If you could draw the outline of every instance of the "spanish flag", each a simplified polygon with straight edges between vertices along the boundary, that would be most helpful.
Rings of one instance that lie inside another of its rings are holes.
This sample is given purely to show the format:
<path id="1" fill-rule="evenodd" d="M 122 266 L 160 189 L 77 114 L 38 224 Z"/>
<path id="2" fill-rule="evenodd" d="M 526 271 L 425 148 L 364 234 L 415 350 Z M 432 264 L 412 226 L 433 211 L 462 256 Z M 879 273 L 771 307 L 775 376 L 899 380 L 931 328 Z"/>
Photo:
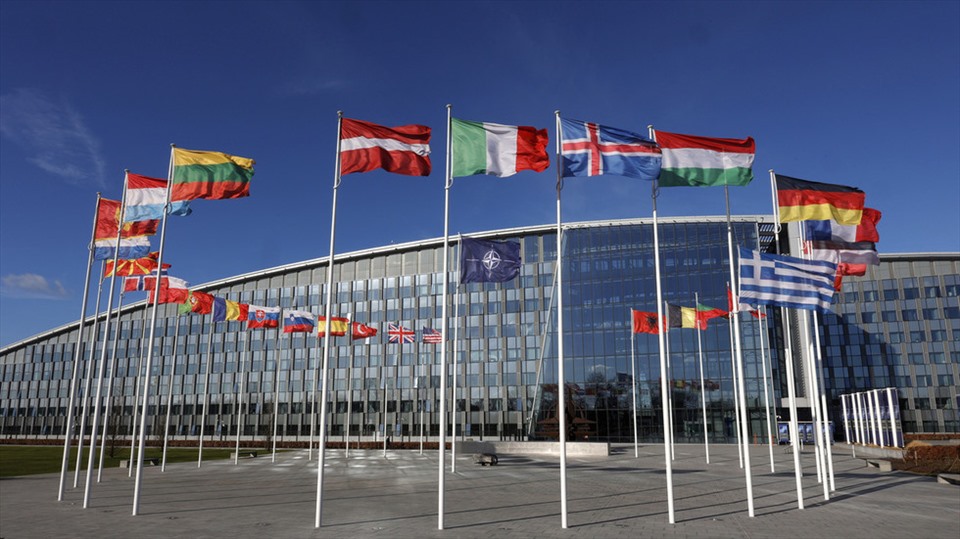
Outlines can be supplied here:
<path id="1" fill-rule="evenodd" d="M 342 336 L 346 335 L 348 328 L 348 321 L 346 318 L 336 317 L 331 317 L 329 333 L 330 336 Z M 317 331 L 318 337 L 323 338 L 327 333 L 327 323 L 325 317 L 318 317 L 317 322 Z"/>
<path id="2" fill-rule="evenodd" d="M 775 175 L 780 223 L 799 221 L 831 219 L 842 225 L 859 225 L 861 220 L 865 201 L 864 191 L 854 187 L 808 181 L 781 175 Z"/>

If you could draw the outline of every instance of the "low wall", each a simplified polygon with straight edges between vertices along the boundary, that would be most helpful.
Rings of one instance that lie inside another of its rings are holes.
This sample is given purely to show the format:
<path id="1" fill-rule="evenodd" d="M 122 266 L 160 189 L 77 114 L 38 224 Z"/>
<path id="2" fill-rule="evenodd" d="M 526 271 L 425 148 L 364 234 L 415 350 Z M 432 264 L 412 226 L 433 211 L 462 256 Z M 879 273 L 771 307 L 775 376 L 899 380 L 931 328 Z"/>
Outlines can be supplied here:
<path id="1" fill-rule="evenodd" d="M 873 446 L 869 446 L 853 444 L 847 444 L 851 449 L 853 456 L 857 458 L 872 458 L 895 459 L 903 459 L 903 450 L 896 448 L 881 448 Z"/>
<path id="2" fill-rule="evenodd" d="M 467 453 L 485 453 L 523 455 L 560 455 L 560 442 L 538 441 L 534 442 L 512 441 L 457 441 L 456 446 L 458 452 Z M 571 456 L 582 457 L 605 456 L 610 455 L 610 444 L 593 442 L 566 442 L 566 455 Z"/>

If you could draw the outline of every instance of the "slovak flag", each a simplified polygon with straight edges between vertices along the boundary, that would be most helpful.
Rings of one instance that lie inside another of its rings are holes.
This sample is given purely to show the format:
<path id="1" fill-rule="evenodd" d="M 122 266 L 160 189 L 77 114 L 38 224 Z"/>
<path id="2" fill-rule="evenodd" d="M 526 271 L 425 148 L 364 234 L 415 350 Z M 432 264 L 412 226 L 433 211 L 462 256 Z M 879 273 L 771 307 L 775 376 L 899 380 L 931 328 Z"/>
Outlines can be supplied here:
<path id="1" fill-rule="evenodd" d="M 660 173 L 662 159 L 661 152 L 656 143 L 641 134 L 588 122 L 561 118 L 561 137 L 562 171 L 564 177 L 577 177 L 610 174 L 652 181 L 657 179 Z"/>
<path id="2" fill-rule="evenodd" d="M 251 304 L 248 309 L 247 329 L 258 328 L 274 328 L 279 327 L 280 317 L 280 307 L 269 307 L 253 305 Z"/>
<path id="3" fill-rule="evenodd" d="M 284 310 L 283 325 L 283 333 L 306 332 L 312 332 L 315 325 L 316 317 L 311 312 L 296 310 L 288 310 Z"/>

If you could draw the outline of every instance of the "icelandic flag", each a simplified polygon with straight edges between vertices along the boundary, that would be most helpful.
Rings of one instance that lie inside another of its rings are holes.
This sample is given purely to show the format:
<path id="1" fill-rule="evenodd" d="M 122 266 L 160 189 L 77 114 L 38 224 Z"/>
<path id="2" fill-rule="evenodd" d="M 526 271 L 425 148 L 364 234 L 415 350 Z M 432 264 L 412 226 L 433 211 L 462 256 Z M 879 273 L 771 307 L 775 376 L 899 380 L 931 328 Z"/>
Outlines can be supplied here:
<path id="1" fill-rule="evenodd" d="M 269 307 L 253 305 L 251 304 L 248 308 L 247 328 L 274 328 L 279 327 L 280 317 L 280 307 Z"/>
<path id="2" fill-rule="evenodd" d="M 463 237 L 461 241 L 461 283 L 480 282 L 504 282 L 512 280 L 519 275 L 521 262 L 520 247 L 519 242 L 486 240 Z"/>
<path id="3" fill-rule="evenodd" d="M 316 317 L 311 312 L 296 310 L 289 310 L 284 310 L 283 325 L 283 333 L 306 332 L 312 332 L 315 325 Z"/>
<path id="4" fill-rule="evenodd" d="M 125 238 L 120 239 L 120 245 L 118 253 L 116 250 L 117 242 L 116 238 L 95 240 L 94 245 L 94 260 L 113 260 L 116 252 L 119 259 L 136 259 L 144 257 L 148 255 L 150 251 L 150 246 L 149 237 L 145 236 L 137 236 L 139 237 Z"/>
<path id="5" fill-rule="evenodd" d="M 834 291 L 834 279 L 837 272 L 837 263 L 820 260 L 806 260 L 787 256 L 762 253 L 739 247 L 740 267 L 740 288 L 739 301 L 751 304 L 777 306 L 826 312 L 830 306 Z"/>
<path id="6" fill-rule="evenodd" d="M 640 134 L 594 123 L 561 118 L 561 133 L 562 171 L 564 177 L 594 176 L 604 174 L 611 174 L 653 181 L 658 178 L 661 167 L 661 152 L 655 142 Z"/>
<path id="7" fill-rule="evenodd" d="M 167 189 L 167 180 L 153 178 L 127 173 L 126 178 L 126 189 L 123 221 L 128 222 L 161 219 L 163 215 L 163 209 L 166 201 Z M 177 202 L 171 202 L 170 214 L 184 216 L 189 215 L 192 211 L 185 200 Z"/>

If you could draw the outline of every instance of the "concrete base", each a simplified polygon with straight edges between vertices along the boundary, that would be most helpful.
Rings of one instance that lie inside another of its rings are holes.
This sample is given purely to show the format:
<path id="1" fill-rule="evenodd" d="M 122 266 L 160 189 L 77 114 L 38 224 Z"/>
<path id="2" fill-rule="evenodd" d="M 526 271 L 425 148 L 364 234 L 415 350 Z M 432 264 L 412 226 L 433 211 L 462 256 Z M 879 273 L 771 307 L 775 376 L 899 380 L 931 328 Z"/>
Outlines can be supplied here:
<path id="1" fill-rule="evenodd" d="M 899 448 L 881 448 L 873 446 L 868 446 L 852 444 L 847 444 L 851 449 L 853 456 L 864 459 L 879 458 L 884 459 L 903 459 L 903 450 Z"/>
<path id="2" fill-rule="evenodd" d="M 458 453 L 484 453 L 526 455 L 560 455 L 560 442 L 540 442 L 490 441 L 457 441 L 456 446 Z M 584 457 L 598 457 L 610 455 L 610 443 L 582 442 L 567 442 L 566 447 L 567 456 Z"/>
<path id="3" fill-rule="evenodd" d="M 945 484 L 960 485 L 960 474 L 938 474 L 937 479 L 938 483 Z"/>
<path id="4" fill-rule="evenodd" d="M 151 466 L 156 466 L 160 464 L 160 459 L 156 458 L 145 458 L 143 464 Z M 119 465 L 120 468 L 129 468 L 130 464 L 129 460 L 120 460 Z"/>
<path id="5" fill-rule="evenodd" d="M 865 461 L 867 467 L 877 468 L 883 472 L 889 472 L 893 471 L 892 465 L 890 461 L 881 459 L 866 459 Z"/>

